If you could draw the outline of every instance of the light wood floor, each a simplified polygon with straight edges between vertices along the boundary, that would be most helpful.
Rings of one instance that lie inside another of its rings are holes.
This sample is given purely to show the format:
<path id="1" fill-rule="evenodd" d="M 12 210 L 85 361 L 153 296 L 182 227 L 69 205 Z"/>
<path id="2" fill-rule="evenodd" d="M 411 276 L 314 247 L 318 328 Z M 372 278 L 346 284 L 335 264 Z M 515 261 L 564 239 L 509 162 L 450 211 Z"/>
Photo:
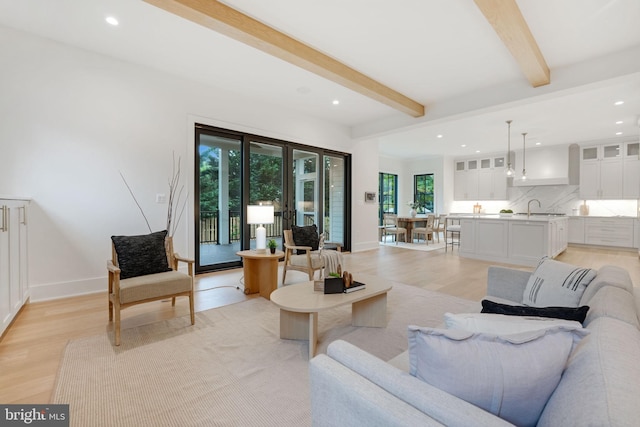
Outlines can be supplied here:
<path id="1" fill-rule="evenodd" d="M 98 334 L 109 330 L 107 297 L 105 293 L 96 294 L 26 305 L 0 342 L 0 402 L 5 404 L 16 403 L 49 403 L 62 353 L 68 340 Z M 388 247 L 375 250 L 345 255 L 345 267 L 348 271 L 375 274 L 395 281 L 478 301 L 485 295 L 487 268 L 491 263 L 460 258 L 455 252 L 441 250 L 426 252 Z M 258 297 L 257 294 L 245 296 L 242 291 L 242 269 L 196 276 L 196 310 L 201 311 Z M 596 268 L 608 264 L 618 265 L 628 270 L 634 283 L 640 285 L 640 263 L 637 252 L 575 247 L 571 247 L 557 259 L 569 263 Z M 169 302 L 155 302 L 129 308 L 123 312 L 122 328 L 128 328 L 175 316 L 188 315 L 188 300 L 183 298 L 177 301 L 175 309 Z M 287 284 L 305 280 L 305 275 L 297 272 L 288 272 Z"/>

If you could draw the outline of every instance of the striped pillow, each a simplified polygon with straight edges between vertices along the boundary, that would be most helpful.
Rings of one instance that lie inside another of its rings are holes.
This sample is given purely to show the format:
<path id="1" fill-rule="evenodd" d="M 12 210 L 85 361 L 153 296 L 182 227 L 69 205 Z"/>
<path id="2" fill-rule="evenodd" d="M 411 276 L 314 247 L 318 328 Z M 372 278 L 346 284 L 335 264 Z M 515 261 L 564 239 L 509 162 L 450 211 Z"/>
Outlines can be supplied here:
<path id="1" fill-rule="evenodd" d="M 565 307 L 578 307 L 582 296 L 587 286 L 596 277 L 596 271 L 592 269 L 579 267 L 546 258 L 543 258 L 529 279 L 523 294 L 523 298 L 522 303 L 528 306 L 536 307 L 560 306 Z"/>

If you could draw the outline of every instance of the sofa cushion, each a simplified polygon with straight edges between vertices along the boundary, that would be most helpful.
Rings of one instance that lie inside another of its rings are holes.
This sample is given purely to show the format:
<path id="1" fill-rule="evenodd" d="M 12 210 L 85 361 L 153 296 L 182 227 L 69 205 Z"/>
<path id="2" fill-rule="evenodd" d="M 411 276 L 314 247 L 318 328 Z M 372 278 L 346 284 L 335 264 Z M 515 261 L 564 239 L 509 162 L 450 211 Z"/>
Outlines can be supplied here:
<path id="1" fill-rule="evenodd" d="M 482 301 L 482 313 L 492 313 L 516 316 L 532 316 L 570 320 L 582 323 L 587 315 L 589 308 L 588 306 L 576 307 L 532 307 L 520 305 L 511 305 L 498 303 L 487 299 Z"/>
<path id="2" fill-rule="evenodd" d="M 592 297 L 602 288 L 606 286 L 614 286 L 626 290 L 633 295 L 633 285 L 628 272 L 624 268 L 608 265 L 598 269 L 597 275 L 587 288 L 584 293 L 580 302 L 580 305 L 587 305 Z"/>
<path id="3" fill-rule="evenodd" d="M 538 425 L 542 427 L 569 426 L 636 426 L 640 417 L 640 406 L 638 402 L 640 390 L 640 331 L 633 326 L 619 320 L 606 317 L 601 317 L 590 323 L 589 329 L 593 332 L 579 343 L 570 357 L 561 381 L 549 400 L 542 414 Z"/>
<path id="4" fill-rule="evenodd" d="M 558 326 L 565 326 L 569 328 L 583 328 L 580 322 L 561 319 L 557 319 L 541 317 L 514 317 L 501 314 L 485 313 L 463 313 L 459 314 L 445 313 L 444 318 L 445 325 L 447 329 L 461 329 L 473 332 L 493 334 L 500 335 L 513 334 L 550 328 Z"/>
<path id="5" fill-rule="evenodd" d="M 625 290 L 614 286 L 604 286 L 590 300 L 590 308 L 585 320 L 584 325 L 586 328 L 594 320 L 601 317 L 609 317 L 618 319 L 634 326 L 640 328 L 637 315 L 634 296 Z"/>
<path id="6" fill-rule="evenodd" d="M 458 330 L 447 330 L 409 326 L 409 345 L 410 373 L 432 385 L 474 404 L 516 425 L 525 426 L 535 425 L 548 399 L 560 381 L 565 364 L 575 342 L 580 340 L 588 331 L 581 329 L 570 329 L 560 326 L 549 329 L 501 336 Z"/>
<path id="7" fill-rule="evenodd" d="M 318 250 L 319 246 L 319 237 L 317 228 L 318 227 L 314 224 L 307 226 L 300 226 L 292 225 L 291 228 L 294 242 L 296 246 L 310 246 L 314 250 Z M 302 254 L 306 253 L 306 250 L 298 250 L 297 253 Z"/>
<path id="8" fill-rule="evenodd" d="M 569 307 L 577 307 L 586 288 L 596 275 L 596 271 L 592 269 L 579 267 L 546 258 L 543 258 L 529 279 L 526 286 L 523 296 L 522 303 L 529 306 L 536 307 L 558 306 Z"/>
<path id="9" fill-rule="evenodd" d="M 123 279 L 145 275 L 171 271 L 168 264 L 165 242 L 167 234 L 166 230 L 145 235 L 125 236 L 111 236 L 117 256 L 117 262 L 120 269 L 120 278 Z"/>

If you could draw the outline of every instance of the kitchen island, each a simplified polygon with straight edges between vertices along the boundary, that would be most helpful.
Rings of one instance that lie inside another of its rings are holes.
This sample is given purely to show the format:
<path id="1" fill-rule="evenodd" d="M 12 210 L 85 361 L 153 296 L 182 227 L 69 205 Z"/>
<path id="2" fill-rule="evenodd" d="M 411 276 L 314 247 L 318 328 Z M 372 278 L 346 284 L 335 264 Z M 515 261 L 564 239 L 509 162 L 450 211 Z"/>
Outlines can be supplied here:
<path id="1" fill-rule="evenodd" d="M 568 218 L 563 215 L 546 214 L 518 215 L 507 216 L 501 215 L 470 215 L 458 214 L 448 216 L 448 223 L 459 221 L 461 226 L 459 254 L 463 257 L 524 266 L 535 266 L 543 256 L 554 258 L 567 248 L 568 232 Z"/>

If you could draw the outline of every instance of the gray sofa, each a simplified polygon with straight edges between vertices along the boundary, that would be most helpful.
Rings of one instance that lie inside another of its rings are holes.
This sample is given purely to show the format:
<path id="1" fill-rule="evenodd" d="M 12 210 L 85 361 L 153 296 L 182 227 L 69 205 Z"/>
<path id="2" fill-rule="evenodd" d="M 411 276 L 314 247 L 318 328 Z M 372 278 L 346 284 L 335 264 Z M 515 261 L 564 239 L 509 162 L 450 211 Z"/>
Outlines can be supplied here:
<path id="1" fill-rule="evenodd" d="M 624 269 L 612 266 L 600 268 L 595 278 L 587 287 L 579 304 L 591 307 L 582 326 L 592 331 L 574 349 L 568 361 L 560 382 L 548 401 L 538 422 L 538 426 L 637 426 L 640 421 L 640 326 L 638 319 L 638 304 L 629 275 Z M 473 405 L 430 385 L 408 373 L 408 358 L 405 352 L 388 363 L 344 341 L 335 341 L 328 346 L 327 353 L 316 356 L 310 363 L 310 378 L 313 426 L 414 426 L 418 425 L 475 426 L 499 426 L 511 424 Z M 520 303 L 530 272 L 500 267 L 489 267 L 487 297 L 500 302 Z"/>

